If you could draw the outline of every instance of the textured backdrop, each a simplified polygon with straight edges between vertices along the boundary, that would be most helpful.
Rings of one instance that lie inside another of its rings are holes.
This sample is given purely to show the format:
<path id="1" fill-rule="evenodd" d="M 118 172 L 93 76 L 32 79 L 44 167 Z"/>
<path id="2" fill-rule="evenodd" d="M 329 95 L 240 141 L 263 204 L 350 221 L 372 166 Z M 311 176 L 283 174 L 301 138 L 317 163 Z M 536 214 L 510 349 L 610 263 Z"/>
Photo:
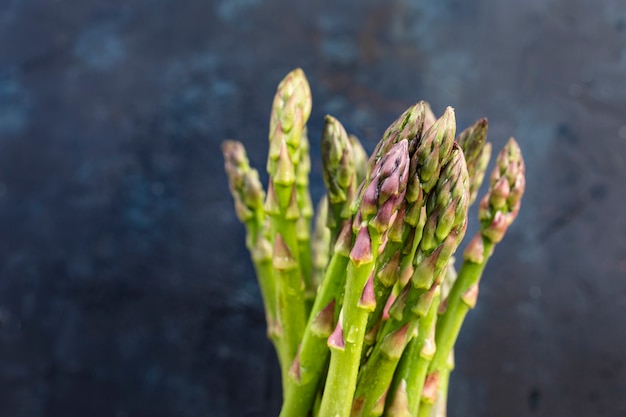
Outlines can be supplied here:
<path id="1" fill-rule="evenodd" d="M 517 138 L 527 159 L 527 192 L 519 218 L 487 269 L 478 305 L 466 322 L 457 349 L 457 368 L 452 377 L 450 417 L 548 416 L 552 417 L 625 416 L 626 407 L 626 216 L 622 215 L 626 194 L 626 5 L 622 0 L 449 0 L 413 1 L 111 0 L 1 0 L 0 5 L 0 375 L 0 417 L 109 417 L 276 416 L 281 402 L 277 360 L 265 336 L 263 312 L 250 261 L 244 247 L 244 232 L 234 217 L 218 144 L 225 138 L 237 138 L 246 144 L 254 164 L 263 172 L 270 107 L 276 85 L 289 70 L 302 66 L 311 82 L 314 104 L 309 128 L 313 151 L 313 197 L 322 195 L 318 141 L 325 113 L 334 114 L 372 150 L 386 126 L 410 104 L 425 98 L 439 114 L 448 105 L 454 106 L 461 129 L 483 115 L 490 119 L 489 138 L 498 150 L 511 134 Z"/>

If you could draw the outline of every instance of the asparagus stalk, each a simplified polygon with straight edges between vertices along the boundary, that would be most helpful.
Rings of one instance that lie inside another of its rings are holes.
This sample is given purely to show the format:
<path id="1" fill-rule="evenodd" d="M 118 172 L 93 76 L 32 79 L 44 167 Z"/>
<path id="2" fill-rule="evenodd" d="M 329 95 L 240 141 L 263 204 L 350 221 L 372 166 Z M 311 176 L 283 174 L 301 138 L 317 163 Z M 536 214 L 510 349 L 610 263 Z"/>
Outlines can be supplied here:
<path id="1" fill-rule="evenodd" d="M 448 262 L 445 275 L 438 292 L 435 296 L 428 312 L 424 318 L 419 320 L 417 337 L 413 338 L 409 343 L 401 358 L 392 383 L 392 392 L 398 392 L 393 388 L 404 382 L 407 398 L 407 406 L 411 416 L 417 416 L 422 392 L 428 368 L 435 351 L 435 325 L 439 308 L 442 304 L 439 300 L 445 300 L 456 277 L 456 271 L 453 266 L 453 257 Z M 395 415 L 388 412 L 387 416 L 393 417 Z"/>
<path id="2" fill-rule="evenodd" d="M 451 351 L 445 366 L 439 374 L 437 390 L 437 396 L 431 412 L 431 417 L 446 417 L 447 411 L 447 403 L 449 379 L 451 372 L 454 367 L 454 351 Z M 448 264 L 446 275 L 442 284 L 441 291 L 441 299 L 444 301 L 439 304 L 438 314 L 443 314 L 450 291 L 456 281 L 458 275 L 454 266 L 454 258 Z M 420 395 L 416 393 L 415 398 L 414 407 L 412 410 L 414 416 L 418 415 L 420 402 Z M 432 354 L 425 366 L 424 374 L 420 377 L 423 381 L 432 356 Z M 433 326 L 432 338 L 433 350 L 435 346 L 435 327 Z"/>
<path id="3" fill-rule="evenodd" d="M 272 262 L 277 292 L 277 316 L 280 327 L 280 332 L 278 353 L 284 380 L 296 354 L 305 326 L 307 314 L 305 299 L 305 286 L 299 256 L 298 222 L 302 215 L 300 208 L 303 202 L 302 198 L 298 199 L 298 181 L 303 182 L 303 170 L 297 168 L 303 158 L 302 153 L 306 151 L 306 137 L 303 150 L 303 138 L 305 134 L 305 125 L 311 110 L 311 96 L 309 86 L 302 70 L 296 69 L 288 74 L 279 85 L 274 99 L 270 121 L 269 148 L 267 167 L 269 182 L 267 197 L 265 203 L 265 210 L 269 218 L 269 240 L 275 243 Z"/>
<path id="4" fill-rule="evenodd" d="M 331 232 L 331 242 L 337 238 L 342 223 L 352 215 L 351 206 L 355 196 L 357 183 L 355 163 L 352 144 L 342 124 L 332 116 L 327 115 L 321 141 L 321 149 L 323 168 L 322 172 L 328 195 L 328 209 L 327 224 Z"/>
<path id="5" fill-rule="evenodd" d="M 467 166 L 470 179 L 470 206 L 474 201 L 478 191 L 482 183 L 491 153 L 491 144 L 486 142 L 488 123 L 487 118 L 481 118 L 463 131 L 457 136 L 456 141 L 462 149 L 465 156 Z"/>
<path id="6" fill-rule="evenodd" d="M 449 260 L 459 243 L 465 231 L 468 202 L 469 182 L 463 154 L 459 148 L 454 147 L 450 161 L 443 167 L 443 175 L 438 179 L 434 191 L 428 198 L 427 207 L 428 218 L 420 244 L 419 254 L 424 257 L 416 268 L 412 278 L 390 309 L 390 318 L 379 334 L 379 341 L 376 345 L 371 356 L 361 371 L 358 383 L 355 404 L 357 415 L 368 416 L 379 416 L 383 412 L 385 396 L 405 346 L 417 331 L 419 320 L 427 314 L 439 291 L 440 275 L 445 269 Z M 453 134 L 442 135 L 451 141 L 454 136 Z M 400 337 L 401 332 L 405 337 Z M 418 148 L 417 157 L 420 153 Z"/>
<path id="7" fill-rule="evenodd" d="M 407 395 L 407 409 L 410 415 L 416 415 L 423 386 L 429 364 L 435 351 L 434 330 L 440 298 L 441 286 L 437 286 L 434 295 L 433 300 L 426 316 L 419 319 L 417 335 L 410 340 L 401 358 L 397 368 L 394 374 L 391 386 L 391 392 L 397 395 L 400 391 L 396 388 L 403 384 L 403 395 Z M 389 410 L 385 415 L 391 417 L 397 417 Z"/>
<path id="8" fill-rule="evenodd" d="M 512 137 L 497 157 L 496 166 L 492 172 L 489 191 L 481 201 L 479 208 L 480 230 L 468 245 L 464 253 L 464 260 L 447 300 L 445 310 L 437 322 L 436 333 L 437 350 L 429 367 L 428 379 L 433 382 L 432 392 L 437 392 L 436 381 L 440 378 L 440 374 L 446 370 L 447 362 L 466 314 L 474 307 L 477 299 L 479 282 L 486 264 L 493 252 L 494 246 L 502 240 L 508 228 L 517 216 L 525 186 L 525 170 L 520 148 Z M 429 417 L 436 396 L 423 396 L 419 412 L 419 417 Z"/>
<path id="9" fill-rule="evenodd" d="M 246 227 L 246 245 L 250 253 L 258 280 L 265 309 L 268 332 L 268 336 L 276 344 L 278 333 L 276 311 L 276 295 L 271 261 L 272 257 L 272 248 L 265 234 L 265 212 L 263 206 L 263 202 L 265 198 L 265 193 L 259 179 L 258 171 L 250 167 L 244 146 L 240 142 L 229 140 L 223 142 L 222 147 L 225 163 L 225 168 L 229 181 L 229 187 L 234 200 L 237 217 Z"/>
<path id="10" fill-rule="evenodd" d="M 350 413 L 355 388 L 368 315 L 375 308 L 375 298 L 373 292 L 373 274 L 375 266 L 375 258 L 385 238 L 384 234 L 392 223 L 405 194 L 407 181 L 409 160 L 407 140 L 402 140 L 391 147 L 375 165 L 362 189 L 353 227 L 355 236 L 355 241 L 349 256 L 350 260 L 347 270 L 345 292 L 338 324 L 328 340 L 331 356 L 325 388 L 320 409 L 320 417 L 348 417 Z"/>
<path id="11" fill-rule="evenodd" d="M 286 385 L 281 417 L 294 417 L 305 416 L 311 409 L 322 380 L 330 354 L 327 344 L 327 340 L 335 327 L 334 312 L 338 298 L 341 294 L 345 283 L 345 274 L 348 264 L 353 237 L 350 221 L 345 221 L 341 232 L 338 237 L 331 259 L 327 267 L 310 315 L 298 354 L 291 367 L 288 377 L 283 381 Z"/>

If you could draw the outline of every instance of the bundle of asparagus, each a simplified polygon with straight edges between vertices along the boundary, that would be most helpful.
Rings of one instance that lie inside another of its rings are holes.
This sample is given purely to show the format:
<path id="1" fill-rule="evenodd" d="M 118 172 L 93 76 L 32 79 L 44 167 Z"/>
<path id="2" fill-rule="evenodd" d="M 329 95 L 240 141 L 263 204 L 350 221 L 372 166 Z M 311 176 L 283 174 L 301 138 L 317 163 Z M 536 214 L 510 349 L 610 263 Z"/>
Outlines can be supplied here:
<path id="1" fill-rule="evenodd" d="M 485 175 L 492 148 L 486 140 L 487 120 L 481 119 L 455 137 L 456 123 L 452 107 L 437 119 L 424 101 L 413 105 L 388 127 L 369 159 L 357 138 L 348 134 L 338 120 L 327 115 L 321 141 L 324 180 L 327 192 L 318 205 L 313 231 L 311 225 L 313 210 L 308 189 L 309 161 L 306 123 L 311 111 L 311 93 L 303 71 L 298 68 L 287 75 L 278 86 L 271 113 L 267 167 L 269 182 L 265 193 L 256 170 L 250 167 L 243 145 L 235 141 L 223 142 L 225 166 L 238 217 L 247 229 L 247 243 L 258 278 L 265 307 L 269 337 L 277 351 L 283 379 L 283 405 L 280 417 L 445 416 L 448 380 L 453 364 L 453 347 L 466 314 L 476 303 L 480 278 L 488 259 L 517 215 L 525 185 L 524 162 L 516 140 L 510 139 L 497 157 L 488 190 L 479 205 L 479 231 L 467 245 L 458 273 L 453 266 L 455 252 L 464 237 L 468 221 L 468 207 L 473 203 Z"/>

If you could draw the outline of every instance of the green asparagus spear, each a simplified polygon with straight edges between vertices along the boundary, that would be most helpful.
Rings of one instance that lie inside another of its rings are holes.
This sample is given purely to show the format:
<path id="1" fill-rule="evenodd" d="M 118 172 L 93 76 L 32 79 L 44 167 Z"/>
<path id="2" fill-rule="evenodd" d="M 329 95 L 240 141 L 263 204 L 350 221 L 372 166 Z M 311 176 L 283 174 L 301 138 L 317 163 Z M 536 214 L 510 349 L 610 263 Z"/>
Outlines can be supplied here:
<path id="1" fill-rule="evenodd" d="M 320 410 L 320 417 L 348 417 L 350 413 L 355 388 L 368 315 L 375 307 L 375 299 L 373 291 L 373 274 L 375 266 L 375 259 L 381 246 L 384 242 L 384 235 L 397 213 L 398 208 L 404 197 L 407 181 L 409 160 L 407 139 L 394 144 L 389 150 L 375 165 L 362 189 L 353 227 L 356 238 L 351 251 L 346 277 L 345 292 L 338 324 L 328 340 L 328 344 L 331 350 L 331 358 Z"/>
<path id="2" fill-rule="evenodd" d="M 482 183 L 487 166 L 491 151 L 491 145 L 486 142 L 488 123 L 486 118 L 481 118 L 463 131 L 457 136 L 456 140 L 462 149 L 465 156 L 467 166 L 470 179 L 470 206 L 474 201 L 478 191 Z"/>
<path id="3" fill-rule="evenodd" d="M 328 195 L 328 209 L 327 224 L 331 232 L 331 242 L 335 240 L 343 222 L 352 215 L 351 205 L 355 197 L 357 182 L 355 164 L 352 145 L 342 124 L 332 116 L 327 114 L 321 142 L 322 164 L 323 168 L 322 172 Z"/>
<path id="4" fill-rule="evenodd" d="M 305 125 L 311 110 L 311 96 L 309 86 L 302 70 L 296 69 L 288 74 L 279 85 L 274 99 L 270 121 L 269 148 L 267 167 L 269 182 L 267 197 L 265 203 L 265 210 L 269 218 L 269 240 L 274 243 L 274 247 L 272 263 L 277 291 L 277 316 L 280 327 L 279 341 L 282 346 L 278 353 L 284 380 L 296 354 L 306 324 L 307 310 L 305 299 L 305 282 L 300 262 L 300 252 L 298 223 L 303 215 L 300 208 L 305 203 L 301 195 L 298 199 L 298 182 L 303 183 L 307 170 L 298 169 L 299 163 L 307 159 L 301 154 L 306 151 Z"/>
<path id="5" fill-rule="evenodd" d="M 265 309 L 268 332 L 269 338 L 276 342 L 277 332 L 276 302 L 275 287 L 271 262 L 272 256 L 272 248 L 265 235 L 266 231 L 264 225 L 265 213 L 262 202 L 265 198 L 265 193 L 259 179 L 258 171 L 250 167 L 244 146 L 240 142 L 229 140 L 223 142 L 222 149 L 225 161 L 225 170 L 229 179 L 229 187 L 235 203 L 236 213 L 239 219 L 246 226 L 246 245 L 251 255 L 260 287 Z"/>
<path id="6" fill-rule="evenodd" d="M 464 260 L 446 303 L 445 310 L 437 322 L 436 331 L 436 341 L 437 349 L 429 368 L 429 378 L 433 383 L 432 392 L 437 392 L 436 381 L 440 380 L 440 373 L 446 370 L 448 359 L 464 319 L 469 310 L 474 307 L 478 294 L 478 284 L 485 266 L 493 252 L 493 248 L 502 239 L 508 228 L 517 216 L 525 186 L 525 171 L 523 159 L 518 145 L 512 137 L 497 157 L 496 166 L 492 172 L 489 191 L 481 201 L 479 208 L 480 230 L 468 245 L 464 253 Z M 436 396 L 424 396 L 419 412 L 419 417 L 429 417 Z"/>

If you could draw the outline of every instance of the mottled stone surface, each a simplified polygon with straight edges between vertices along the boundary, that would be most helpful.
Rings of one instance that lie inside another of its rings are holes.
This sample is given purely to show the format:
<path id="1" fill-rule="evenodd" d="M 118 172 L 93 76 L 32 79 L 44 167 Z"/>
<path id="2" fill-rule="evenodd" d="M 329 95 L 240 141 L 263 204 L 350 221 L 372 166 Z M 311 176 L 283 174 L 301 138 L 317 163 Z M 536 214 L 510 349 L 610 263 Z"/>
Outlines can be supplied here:
<path id="1" fill-rule="evenodd" d="M 410 104 L 424 98 L 440 113 L 447 104 L 455 107 L 460 128 L 483 116 L 490 117 L 490 139 L 498 149 L 513 134 L 527 156 L 528 190 L 519 219 L 489 265 L 476 310 L 469 316 L 457 348 L 457 366 L 451 386 L 450 417 L 551 416 L 626 416 L 626 218 L 623 214 L 626 172 L 626 3 L 616 0 L 535 0 L 508 2 L 494 0 L 392 1 L 132 0 L 70 0 L 0 1 L 0 299 L 0 417 L 274 416 L 280 407 L 279 375 L 272 347 L 266 339 L 260 296 L 228 192 L 219 147 L 221 139 L 235 137 L 245 142 L 255 166 L 264 168 L 269 109 L 276 84 L 292 67 L 303 67 L 312 85 L 314 105 L 309 129 L 313 148 L 313 196 L 322 195 L 318 142 L 325 113 L 333 113 L 371 149 L 386 126 Z"/>

